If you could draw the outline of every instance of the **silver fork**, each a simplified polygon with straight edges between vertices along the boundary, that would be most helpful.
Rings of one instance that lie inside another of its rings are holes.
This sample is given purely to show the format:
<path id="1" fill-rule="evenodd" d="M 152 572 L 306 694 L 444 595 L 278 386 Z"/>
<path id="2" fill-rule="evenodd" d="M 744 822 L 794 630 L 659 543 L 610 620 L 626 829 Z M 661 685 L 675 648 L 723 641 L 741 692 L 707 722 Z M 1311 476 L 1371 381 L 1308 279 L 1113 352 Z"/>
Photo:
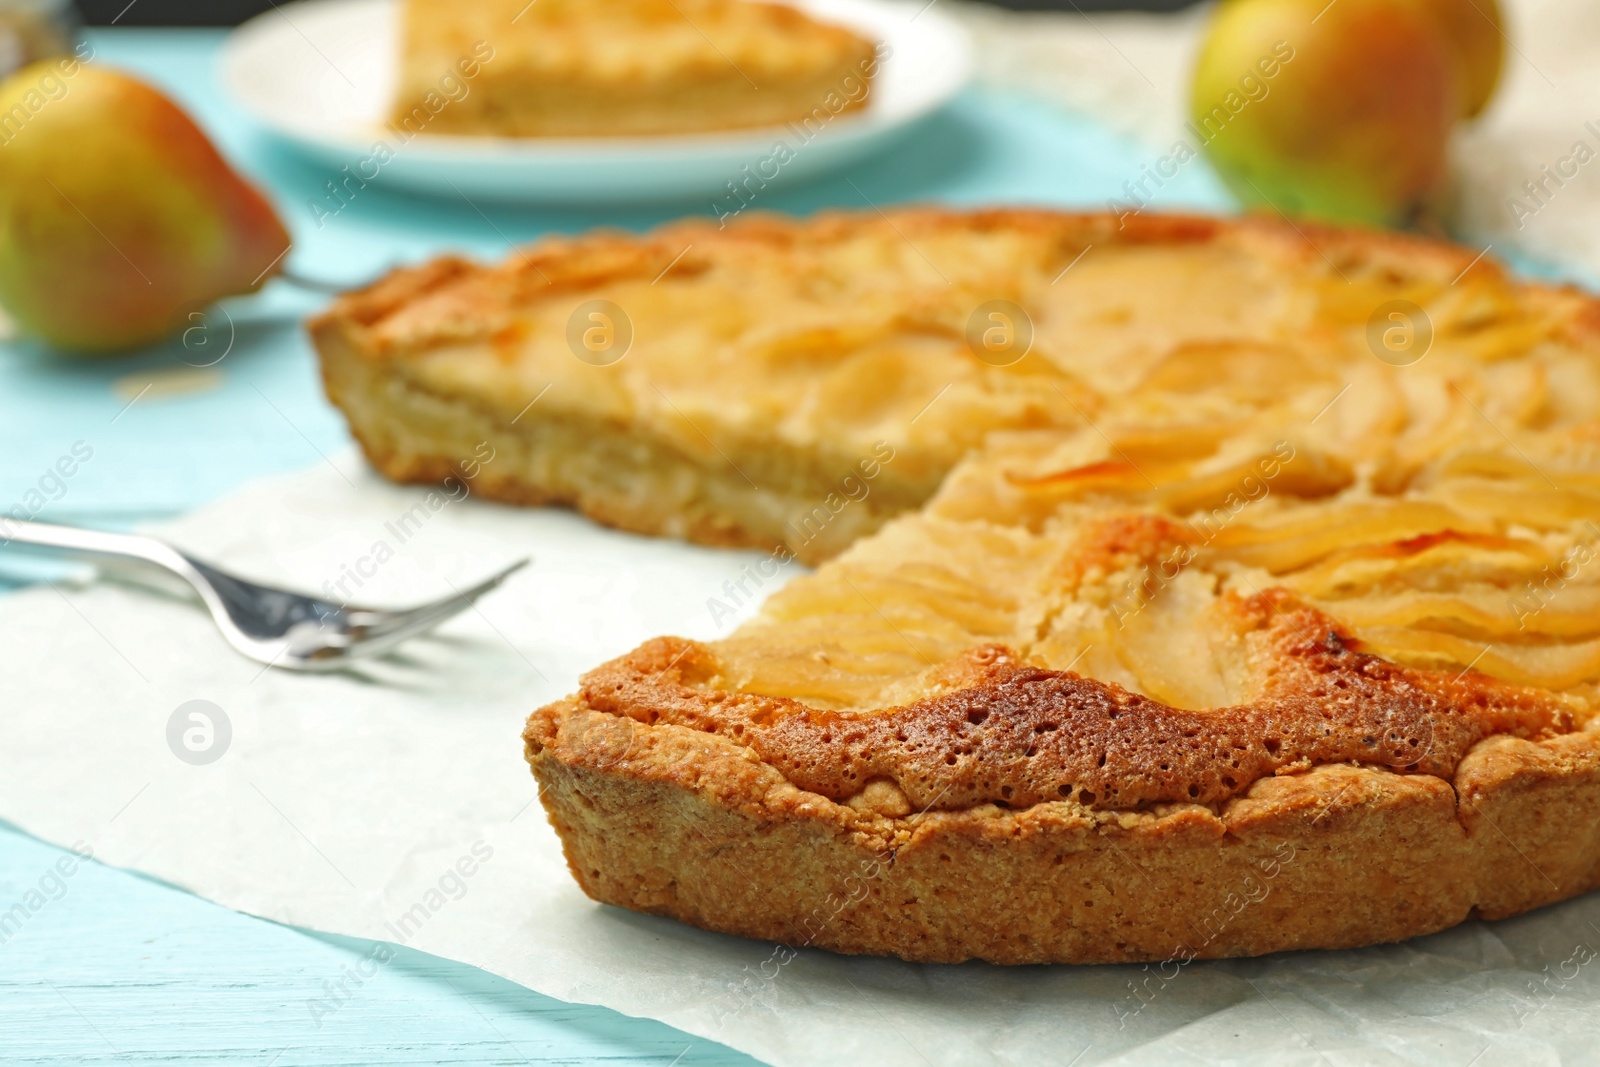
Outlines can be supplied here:
<path id="1" fill-rule="evenodd" d="M 529 562 L 523 559 L 480 583 L 442 599 L 407 610 L 391 611 L 336 604 L 327 600 L 244 581 L 189 556 L 157 539 L 0 517 L 0 546 L 27 545 L 96 560 L 129 561 L 157 566 L 180 577 L 197 592 L 230 646 L 259 663 L 297 671 L 325 671 L 339 668 L 352 659 L 375 655 L 428 631 L 466 609 Z"/>

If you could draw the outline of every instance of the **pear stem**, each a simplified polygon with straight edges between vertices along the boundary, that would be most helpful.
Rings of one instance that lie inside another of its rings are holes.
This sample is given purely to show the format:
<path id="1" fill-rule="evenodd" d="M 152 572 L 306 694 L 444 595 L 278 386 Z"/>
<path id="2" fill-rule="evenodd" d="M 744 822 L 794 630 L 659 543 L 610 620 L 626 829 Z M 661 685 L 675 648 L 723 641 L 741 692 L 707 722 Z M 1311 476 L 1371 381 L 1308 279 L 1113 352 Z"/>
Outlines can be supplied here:
<path id="1" fill-rule="evenodd" d="M 328 279 L 309 277 L 285 267 L 277 272 L 276 277 L 281 280 L 304 290 L 321 294 L 336 295 L 369 283 L 336 282 Z"/>

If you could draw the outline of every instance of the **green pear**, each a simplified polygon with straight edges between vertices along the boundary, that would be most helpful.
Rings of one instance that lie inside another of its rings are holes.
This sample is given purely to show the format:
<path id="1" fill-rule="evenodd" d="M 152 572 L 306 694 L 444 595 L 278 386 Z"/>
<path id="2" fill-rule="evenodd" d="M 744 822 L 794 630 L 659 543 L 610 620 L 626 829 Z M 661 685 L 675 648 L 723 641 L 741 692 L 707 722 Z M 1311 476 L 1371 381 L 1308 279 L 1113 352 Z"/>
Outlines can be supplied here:
<path id="1" fill-rule="evenodd" d="M 1221 179 L 1245 205 L 1267 205 L 1284 213 L 1337 222 L 1390 226 L 1408 225 L 1434 208 L 1448 188 L 1448 140 L 1453 123 L 1463 113 L 1461 77 L 1450 41 L 1436 19 L 1412 0 L 1223 0 L 1213 17 L 1192 81 L 1191 118 Z"/>
<path id="2" fill-rule="evenodd" d="M 184 325 L 185 316 L 223 297 L 256 290 L 282 261 L 291 239 L 272 205 L 231 168 L 191 118 L 163 93 L 130 76 L 68 59 L 34 63 L 0 84 L 0 304 L 23 330 L 67 351 L 112 352 L 150 344 Z"/>

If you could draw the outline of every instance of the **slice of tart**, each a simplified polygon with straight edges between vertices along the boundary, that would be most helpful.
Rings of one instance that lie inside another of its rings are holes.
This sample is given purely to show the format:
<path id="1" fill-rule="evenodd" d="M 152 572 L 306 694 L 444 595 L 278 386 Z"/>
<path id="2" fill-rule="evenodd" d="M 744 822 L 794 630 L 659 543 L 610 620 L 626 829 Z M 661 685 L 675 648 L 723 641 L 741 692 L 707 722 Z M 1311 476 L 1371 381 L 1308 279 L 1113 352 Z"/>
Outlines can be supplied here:
<path id="1" fill-rule="evenodd" d="M 866 106 L 879 61 L 875 43 L 847 28 L 822 22 L 786 4 L 731 0 L 403 0 L 401 73 L 391 124 L 407 132 L 523 137 L 587 137 L 660 135 L 794 124 L 818 130 L 837 116 Z"/>

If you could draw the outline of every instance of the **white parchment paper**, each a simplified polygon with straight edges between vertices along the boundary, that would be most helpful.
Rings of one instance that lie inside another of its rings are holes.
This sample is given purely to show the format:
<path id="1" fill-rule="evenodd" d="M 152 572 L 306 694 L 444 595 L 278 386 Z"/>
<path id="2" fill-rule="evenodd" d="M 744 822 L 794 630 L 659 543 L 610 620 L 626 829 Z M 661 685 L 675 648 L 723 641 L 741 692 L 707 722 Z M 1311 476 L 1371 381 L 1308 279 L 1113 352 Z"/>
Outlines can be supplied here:
<path id="1" fill-rule="evenodd" d="M 382 484 L 351 455 L 302 474 L 252 485 L 161 532 L 194 552 L 251 576 L 315 589 L 356 573 L 363 601 L 402 602 L 447 593 L 515 557 L 532 556 L 532 566 L 470 613 L 394 657 L 345 676 L 301 676 L 261 669 L 230 652 L 195 605 L 123 584 L 43 585 L 0 600 L 0 816 L 53 843 L 86 843 L 100 861 L 153 874 L 237 910 L 319 930 L 396 942 L 478 966 L 550 995 L 661 1020 L 781 1065 L 1129 1063 L 1542 1064 L 1595 1062 L 1600 895 L 1499 924 L 1476 924 L 1400 946 L 1167 968 L 923 966 L 802 951 L 789 963 L 771 947 L 595 905 L 571 881 L 522 759 L 519 728 L 531 707 L 571 690 L 580 672 L 654 634 L 718 635 L 706 602 L 755 557 L 617 534 L 560 511 L 504 509 L 465 498 L 416 517 L 425 492 Z M 168 742 L 173 712 L 194 699 L 221 707 L 232 735 L 214 763 L 191 765 Z"/>

